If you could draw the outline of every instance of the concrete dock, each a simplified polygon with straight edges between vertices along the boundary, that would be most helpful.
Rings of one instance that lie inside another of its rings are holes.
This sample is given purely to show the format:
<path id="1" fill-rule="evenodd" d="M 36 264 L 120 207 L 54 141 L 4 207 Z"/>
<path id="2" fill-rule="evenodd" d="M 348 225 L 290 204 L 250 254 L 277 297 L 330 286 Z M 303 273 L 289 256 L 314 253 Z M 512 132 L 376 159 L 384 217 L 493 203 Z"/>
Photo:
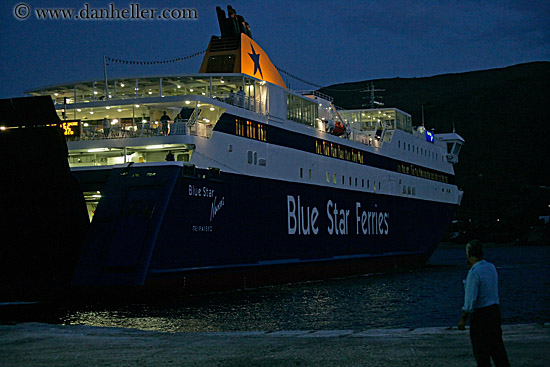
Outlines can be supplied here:
<path id="1" fill-rule="evenodd" d="M 449 366 L 458 367 L 475 365 L 468 332 L 444 328 L 354 330 L 292 330 L 269 332 L 164 333 L 132 329 L 53 325 L 38 323 L 23 323 L 14 325 L 0 325 L 0 365 L 4 367 L 21 366 L 163 366 L 342 366 Z M 504 340 L 512 366 L 550 367 L 550 324 L 503 325 Z"/>

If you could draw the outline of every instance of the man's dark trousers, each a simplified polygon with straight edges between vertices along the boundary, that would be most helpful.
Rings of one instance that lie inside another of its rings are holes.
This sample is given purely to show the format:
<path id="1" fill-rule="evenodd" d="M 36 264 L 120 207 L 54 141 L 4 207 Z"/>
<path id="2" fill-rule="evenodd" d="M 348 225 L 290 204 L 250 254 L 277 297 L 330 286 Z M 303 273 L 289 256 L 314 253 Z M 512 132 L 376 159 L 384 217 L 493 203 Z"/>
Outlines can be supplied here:
<path id="1" fill-rule="evenodd" d="M 491 367 L 490 360 L 491 356 L 496 367 L 509 367 L 510 365 L 502 339 L 501 320 L 501 313 L 498 304 L 482 308 L 475 309 L 471 316 L 470 323 L 470 336 L 474 354 L 478 367 Z"/>

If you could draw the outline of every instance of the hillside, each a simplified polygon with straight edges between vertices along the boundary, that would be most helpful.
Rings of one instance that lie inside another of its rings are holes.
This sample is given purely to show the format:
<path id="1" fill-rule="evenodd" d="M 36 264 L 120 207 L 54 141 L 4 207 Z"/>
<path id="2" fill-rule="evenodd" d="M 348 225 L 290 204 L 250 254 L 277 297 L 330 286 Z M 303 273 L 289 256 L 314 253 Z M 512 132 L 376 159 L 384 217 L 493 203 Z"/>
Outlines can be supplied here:
<path id="1" fill-rule="evenodd" d="M 386 90 L 378 93 L 386 107 L 396 107 L 412 114 L 413 125 L 421 125 L 423 105 L 426 127 L 437 132 L 451 132 L 454 123 L 456 131 L 467 141 L 460 154 L 460 161 L 455 168 L 458 186 L 465 191 L 463 203 L 456 217 L 470 223 L 479 231 L 498 233 L 506 240 L 520 237 L 530 227 L 537 224 L 539 215 L 550 215 L 550 148 L 548 142 L 550 134 L 550 62 L 534 62 L 505 68 L 420 78 L 403 78 L 383 79 L 334 85 L 320 91 L 335 98 L 335 105 L 350 109 L 359 108 L 367 101 L 367 93 L 357 93 L 374 81 L 375 88 Z"/>

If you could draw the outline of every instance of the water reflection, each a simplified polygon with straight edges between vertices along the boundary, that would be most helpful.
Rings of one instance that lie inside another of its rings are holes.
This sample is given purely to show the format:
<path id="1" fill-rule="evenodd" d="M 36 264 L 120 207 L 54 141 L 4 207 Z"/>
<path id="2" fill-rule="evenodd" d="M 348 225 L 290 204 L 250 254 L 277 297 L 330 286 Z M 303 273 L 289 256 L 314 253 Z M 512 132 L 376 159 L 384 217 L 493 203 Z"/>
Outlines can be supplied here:
<path id="1" fill-rule="evenodd" d="M 155 300 L 131 303 L 61 304 L 37 305 L 19 308 L 19 314 L 9 311 L 10 321 L 32 321 L 112 327 L 120 327 L 171 332 L 256 331 L 344 329 L 361 330 L 372 328 L 408 328 L 454 325 L 459 317 L 463 298 L 463 284 L 468 268 L 464 261 L 464 249 L 460 248 L 442 248 L 435 253 L 430 266 L 419 271 L 358 277 L 270 287 L 248 290 L 188 297 L 166 300 Z M 548 291 L 550 284 L 550 247 L 521 249 L 511 247 L 486 250 L 486 257 L 499 266 L 501 306 L 505 323 L 550 321 L 550 299 Z"/>

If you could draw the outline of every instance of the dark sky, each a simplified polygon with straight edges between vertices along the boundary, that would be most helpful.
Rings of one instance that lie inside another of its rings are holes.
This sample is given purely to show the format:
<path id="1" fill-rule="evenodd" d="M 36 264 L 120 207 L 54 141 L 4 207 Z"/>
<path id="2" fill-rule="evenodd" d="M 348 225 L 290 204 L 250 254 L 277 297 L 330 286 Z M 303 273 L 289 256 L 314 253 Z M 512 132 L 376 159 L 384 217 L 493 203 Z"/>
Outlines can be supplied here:
<path id="1" fill-rule="evenodd" d="M 114 58 L 141 61 L 161 61 L 183 57 L 206 49 L 211 35 L 220 35 L 214 6 L 231 4 L 251 25 L 253 37 L 269 55 L 275 65 L 301 78 L 319 85 L 393 77 L 418 77 L 502 67 L 533 61 L 550 61 L 550 1 L 537 0 L 503 1 L 427 1 L 368 0 L 346 1 L 263 1 L 212 1 L 208 0 L 152 1 L 89 1 L 89 8 L 107 8 L 110 2 L 120 10 L 130 8 L 130 4 L 138 4 L 142 8 L 170 9 L 193 8 L 198 11 L 198 19 L 160 20 L 85 20 L 37 19 L 35 12 L 38 8 L 73 8 L 77 12 L 85 7 L 85 2 L 73 1 L 3 0 L 0 5 L 1 53 L 0 98 L 22 96 L 24 91 L 38 87 L 82 80 L 103 79 L 103 54 Z M 195 58 L 187 61 L 154 66 L 108 65 L 107 72 L 110 77 L 197 73 L 202 58 Z M 16 7 L 23 2 L 31 12 L 26 20 L 18 20 L 14 13 L 17 9 L 22 16 L 26 15 L 24 7 Z M 309 87 L 284 76 L 293 89 L 305 89 Z"/>

